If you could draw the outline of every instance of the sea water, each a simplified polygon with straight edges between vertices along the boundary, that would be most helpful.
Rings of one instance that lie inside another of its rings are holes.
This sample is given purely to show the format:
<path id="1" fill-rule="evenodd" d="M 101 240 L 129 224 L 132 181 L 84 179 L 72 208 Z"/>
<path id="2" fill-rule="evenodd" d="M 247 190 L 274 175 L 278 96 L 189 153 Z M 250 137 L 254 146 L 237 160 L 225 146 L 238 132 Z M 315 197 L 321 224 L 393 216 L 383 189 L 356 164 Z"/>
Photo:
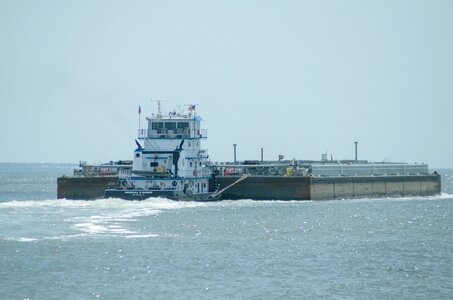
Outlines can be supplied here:
<path id="1" fill-rule="evenodd" d="M 154 198 L 142 202 L 113 199 L 90 201 L 56 200 L 56 177 L 70 173 L 74 166 L 53 164 L 0 164 L 0 299 L 279 299 L 447 299 L 453 296 L 453 170 L 438 170 L 442 175 L 443 195 L 431 197 L 420 197 L 315 201 L 256 201 L 246 200 L 203 203 L 197 202 L 179 202 Z"/>

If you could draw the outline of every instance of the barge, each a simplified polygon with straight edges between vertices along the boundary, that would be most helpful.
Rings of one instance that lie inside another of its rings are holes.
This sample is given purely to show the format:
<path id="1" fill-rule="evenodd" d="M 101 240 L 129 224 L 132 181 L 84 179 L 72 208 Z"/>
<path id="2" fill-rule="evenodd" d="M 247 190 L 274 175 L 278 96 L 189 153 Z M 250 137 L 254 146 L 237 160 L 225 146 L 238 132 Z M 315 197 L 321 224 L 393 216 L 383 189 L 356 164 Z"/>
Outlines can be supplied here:
<path id="1" fill-rule="evenodd" d="M 249 174 L 247 179 L 232 186 L 221 195 L 223 199 L 288 200 L 316 200 L 362 198 L 402 197 L 409 196 L 427 196 L 440 194 L 441 186 L 440 175 L 436 172 L 430 173 L 427 164 L 386 163 L 373 163 L 365 161 L 294 161 L 285 163 L 276 162 L 265 165 L 259 164 L 254 166 L 237 164 L 214 165 L 215 171 L 218 175 L 213 177 L 212 183 L 221 187 L 229 186 L 244 174 Z"/>
<path id="2" fill-rule="evenodd" d="M 158 112 L 147 119 L 148 123 L 147 129 L 139 129 L 137 147 L 133 153 L 133 160 L 114 162 L 98 165 L 89 165 L 82 162 L 72 176 L 60 176 L 57 181 L 57 198 L 89 200 L 103 198 L 120 198 L 130 200 L 142 200 L 152 197 L 159 197 L 177 200 L 211 201 L 225 199 L 282 200 L 316 200 L 412 196 L 429 196 L 441 193 L 441 176 L 436 172 L 430 172 L 426 164 L 391 163 L 385 162 L 370 162 L 362 160 L 350 160 L 327 160 L 325 154 L 320 161 L 297 160 L 285 161 L 281 159 L 274 161 L 210 162 L 207 150 L 201 147 L 202 141 L 207 138 L 207 131 L 201 128 L 202 119 L 197 113 L 194 105 L 188 105 L 188 111 L 172 112 L 163 115 L 158 102 Z"/>

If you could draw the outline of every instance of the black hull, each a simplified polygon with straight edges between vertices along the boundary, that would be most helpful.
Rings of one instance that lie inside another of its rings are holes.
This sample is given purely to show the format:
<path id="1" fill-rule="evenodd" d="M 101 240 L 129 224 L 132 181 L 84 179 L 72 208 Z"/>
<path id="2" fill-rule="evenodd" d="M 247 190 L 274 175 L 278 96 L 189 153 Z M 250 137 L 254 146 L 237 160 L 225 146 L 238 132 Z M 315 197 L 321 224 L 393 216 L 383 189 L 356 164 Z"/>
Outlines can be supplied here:
<path id="1" fill-rule="evenodd" d="M 266 200 L 310 200 L 310 177 L 304 177 L 264 176 L 249 176 L 244 180 L 234 185 L 228 189 L 221 195 L 220 199 L 228 199 L 232 200 L 241 199 Z M 222 188 L 232 184 L 240 178 L 240 176 L 222 176 L 214 179 L 213 181 L 218 183 L 221 189 Z"/>
<path id="2" fill-rule="evenodd" d="M 60 199 L 83 200 L 93 200 L 103 198 L 105 190 L 109 187 L 116 186 L 118 183 L 118 176 L 62 176 L 57 179 L 57 198 Z"/>
<path id="3" fill-rule="evenodd" d="M 181 191 L 175 191 L 153 190 L 142 190 L 126 189 L 128 190 L 120 189 L 106 189 L 104 193 L 103 198 L 121 198 L 119 199 L 138 201 L 145 200 L 151 198 L 163 198 L 172 200 L 183 201 L 211 201 L 207 198 L 211 193 L 203 194 L 186 194 Z"/>
<path id="4" fill-rule="evenodd" d="M 397 175 L 375 176 L 348 176 L 314 177 L 308 176 L 304 177 L 292 176 L 250 176 L 228 189 L 221 195 L 221 199 L 242 199 L 265 200 L 320 200 L 341 199 L 364 198 L 404 197 L 411 196 L 430 196 L 440 194 L 441 190 L 441 178 L 439 174 L 432 174 L 428 175 Z M 240 178 L 239 176 L 219 176 L 213 180 L 213 184 L 221 187 L 228 186 Z"/>
<path id="5" fill-rule="evenodd" d="M 367 198 L 411 196 L 429 196 L 441 193 L 441 181 L 439 173 L 429 175 L 366 176 L 318 177 L 287 176 L 251 176 L 227 189 L 219 199 L 289 200 L 319 200 L 330 199 Z M 180 194 L 175 194 L 176 191 L 149 191 L 153 193 L 127 193 L 120 189 L 105 189 L 117 183 L 117 177 L 59 177 L 58 182 L 58 198 L 75 199 L 100 199 L 106 196 L 131 200 L 142 200 L 151 197 L 159 197 L 178 200 L 205 201 L 209 194 L 196 197 L 192 195 L 186 195 L 179 191 Z M 210 191 L 212 192 L 230 185 L 240 178 L 239 176 L 221 176 L 210 180 Z"/>

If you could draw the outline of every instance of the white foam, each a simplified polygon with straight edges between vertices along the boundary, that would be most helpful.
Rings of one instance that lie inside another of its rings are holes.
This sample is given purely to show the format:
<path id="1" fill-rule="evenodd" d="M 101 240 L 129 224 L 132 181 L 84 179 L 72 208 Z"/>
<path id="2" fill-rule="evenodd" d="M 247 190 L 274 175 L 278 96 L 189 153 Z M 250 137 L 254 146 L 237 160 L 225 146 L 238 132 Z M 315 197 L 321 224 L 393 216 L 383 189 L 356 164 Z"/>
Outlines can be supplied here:
<path id="1" fill-rule="evenodd" d="M 311 201 L 309 202 L 316 203 L 321 203 L 338 202 L 338 201 L 350 203 L 373 202 L 394 202 L 417 201 L 424 201 L 447 200 L 453 200 L 453 194 L 441 193 L 442 194 L 431 196 L 414 196 L 392 197 L 386 197 L 376 198 L 372 197 L 356 198 L 331 199 Z"/>
<path id="2" fill-rule="evenodd" d="M 87 236 L 87 234 L 83 233 L 82 234 L 64 235 L 55 236 L 49 237 L 45 237 L 41 239 L 43 240 L 61 240 L 65 241 L 72 238 L 75 238 Z"/>
<path id="3" fill-rule="evenodd" d="M 84 233 L 82 234 L 66 235 L 62 235 L 47 237 L 38 238 L 20 237 L 13 237 L 3 238 L 3 240 L 11 241 L 26 242 L 32 242 L 46 240 L 60 240 L 65 241 L 72 238 L 75 238 L 87 236 L 89 234 Z"/>
<path id="4" fill-rule="evenodd" d="M 124 237 L 129 238 L 141 238 L 154 237 L 158 237 L 158 235 L 156 234 L 140 234 L 142 235 L 137 234 L 135 235 L 129 235 Z"/>
<path id="5" fill-rule="evenodd" d="M 160 213 L 164 210 L 169 210 L 202 206 L 208 204 L 197 202 L 180 202 L 159 198 L 152 198 L 142 201 L 130 201 L 112 198 L 91 201 L 81 200 L 52 199 L 44 200 L 32 200 L 20 201 L 16 200 L 0 203 L 0 210 L 14 209 L 16 214 L 22 210 L 22 214 L 27 215 L 29 209 L 38 214 L 40 209 L 45 209 L 47 214 L 51 208 L 56 209 L 56 213 L 51 214 L 52 218 L 59 215 L 67 216 L 63 221 L 70 224 L 69 227 L 80 233 L 72 234 L 59 234 L 53 237 L 39 237 L 39 240 L 50 239 L 56 239 L 65 240 L 69 238 L 84 236 L 116 236 L 141 238 L 144 237 L 154 237 L 154 234 L 147 232 L 137 232 L 127 226 L 128 223 L 137 221 L 142 217 Z M 26 239 L 13 237 L 12 239 L 20 239 L 20 241 L 32 241 Z M 60 228 L 65 231 L 65 227 Z"/>
<path id="6" fill-rule="evenodd" d="M 21 242 L 31 242 L 38 241 L 38 239 L 25 237 L 11 237 L 9 238 L 5 238 L 5 240 L 9 240 Z"/>
<path id="7" fill-rule="evenodd" d="M 110 199 L 85 200 L 49 199 L 45 200 L 13 200 L 5 202 L 0 202 L 0 209 L 5 208 L 27 208 L 46 207 L 79 208 L 125 208 L 129 207 L 134 208 L 144 208 L 167 209 L 175 209 L 191 207 L 196 207 L 205 205 L 207 203 L 197 202 L 175 201 L 163 198 L 150 198 L 146 200 L 138 201 L 132 201 L 115 198 L 108 198 Z"/>
<path id="8" fill-rule="evenodd" d="M 180 208 L 185 206 L 174 205 L 178 203 L 170 200 L 152 199 L 139 202 L 122 201 L 119 207 L 117 206 L 115 211 L 99 215 L 95 215 L 84 217 L 78 217 L 66 220 L 70 222 L 78 222 L 72 226 L 72 228 L 89 234 L 96 235 L 136 235 L 137 232 L 126 228 L 124 223 L 137 221 L 141 217 L 147 216 L 160 213 L 161 209 L 176 208 Z"/>
<path id="9" fill-rule="evenodd" d="M 442 194 L 435 196 L 431 196 L 435 199 L 453 199 L 453 194 L 444 193 L 440 193 Z M 427 197 L 430 198 L 432 197 Z"/>
<path id="10" fill-rule="evenodd" d="M 92 201 L 78 200 L 44 200 L 12 201 L 0 203 L 0 210 L 3 209 L 13 208 L 15 211 L 24 209 L 23 214 L 28 215 L 27 207 L 36 210 L 33 208 L 49 208 L 53 207 L 58 209 L 56 217 L 58 218 L 60 211 L 64 211 L 63 215 L 67 216 L 67 219 L 60 218 L 72 228 L 73 232 L 65 232 L 68 228 L 62 227 L 63 232 L 58 233 L 56 236 L 46 237 L 16 237 L 6 238 L 6 240 L 12 240 L 22 242 L 31 242 L 41 240 L 49 240 L 54 239 L 65 240 L 85 236 L 97 237 L 95 236 L 110 236 L 130 238 L 143 238 L 156 237 L 159 236 L 151 232 L 139 232 L 131 229 L 130 222 L 138 221 L 140 218 L 161 213 L 166 210 L 200 207 L 209 207 L 247 206 L 280 204 L 290 203 L 300 205 L 323 202 L 332 202 L 330 201 L 284 201 L 280 200 L 258 201 L 248 199 L 238 200 L 224 200 L 216 202 L 181 202 L 158 198 L 152 198 L 142 201 L 130 201 L 118 199 L 105 199 Z M 440 200 L 453 200 L 453 194 L 442 193 L 440 195 L 425 197 L 381 198 L 369 198 L 344 200 L 344 202 L 399 201 Z M 56 216 L 52 213 L 52 218 Z M 59 208 L 65 208 L 61 210 Z"/>

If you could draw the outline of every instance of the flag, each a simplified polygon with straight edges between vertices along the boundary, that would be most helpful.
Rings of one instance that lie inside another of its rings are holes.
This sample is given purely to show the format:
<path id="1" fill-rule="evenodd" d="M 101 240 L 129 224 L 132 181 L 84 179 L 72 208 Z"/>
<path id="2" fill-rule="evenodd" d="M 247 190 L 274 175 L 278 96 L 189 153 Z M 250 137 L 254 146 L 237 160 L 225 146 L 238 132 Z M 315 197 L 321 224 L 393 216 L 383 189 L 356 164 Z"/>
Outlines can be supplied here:
<path id="1" fill-rule="evenodd" d="M 138 113 L 141 114 L 141 106 L 139 105 Z"/>

